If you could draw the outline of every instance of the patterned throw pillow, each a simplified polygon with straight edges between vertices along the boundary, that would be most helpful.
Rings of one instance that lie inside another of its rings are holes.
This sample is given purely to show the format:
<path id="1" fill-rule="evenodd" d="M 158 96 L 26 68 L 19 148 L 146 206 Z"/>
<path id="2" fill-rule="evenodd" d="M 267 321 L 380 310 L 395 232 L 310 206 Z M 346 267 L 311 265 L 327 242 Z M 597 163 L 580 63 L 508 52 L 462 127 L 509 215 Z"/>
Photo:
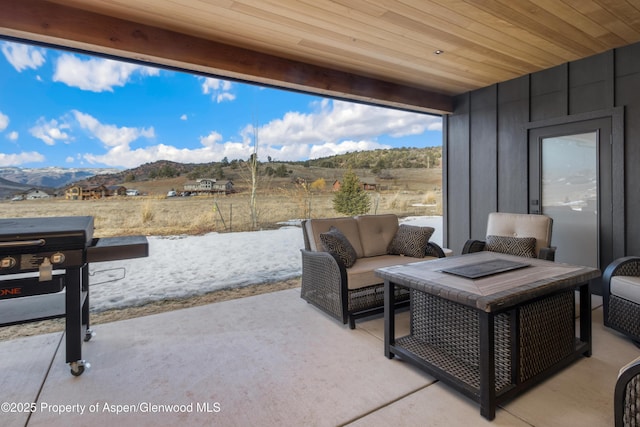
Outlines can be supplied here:
<path id="1" fill-rule="evenodd" d="M 488 235 L 486 241 L 485 250 L 495 252 L 525 257 L 535 258 L 536 256 L 535 249 L 536 239 L 532 237 L 515 237 Z"/>
<path id="2" fill-rule="evenodd" d="M 431 227 L 424 227 L 401 224 L 398 229 L 387 250 L 387 254 L 398 255 L 403 255 L 417 258 L 421 258 L 425 257 L 426 248 L 429 240 L 435 229 Z"/>
<path id="3" fill-rule="evenodd" d="M 355 264 L 357 257 L 356 251 L 346 237 L 340 230 L 333 226 L 331 226 L 328 232 L 321 233 L 319 236 L 325 251 L 329 252 L 338 257 L 344 264 L 347 269 Z"/>

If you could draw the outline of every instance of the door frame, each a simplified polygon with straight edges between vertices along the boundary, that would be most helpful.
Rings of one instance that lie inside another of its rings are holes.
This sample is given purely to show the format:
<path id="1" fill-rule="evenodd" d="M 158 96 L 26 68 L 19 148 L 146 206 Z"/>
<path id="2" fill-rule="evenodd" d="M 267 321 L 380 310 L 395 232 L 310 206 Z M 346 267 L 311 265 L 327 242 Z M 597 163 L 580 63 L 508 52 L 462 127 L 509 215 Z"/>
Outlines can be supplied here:
<path id="1" fill-rule="evenodd" d="M 612 204 L 610 213 L 612 220 L 610 235 L 605 237 L 612 242 L 612 260 L 625 256 L 626 252 L 626 222 L 624 205 L 625 195 L 625 176 L 624 169 L 625 165 L 624 152 L 624 107 L 615 107 L 615 108 L 532 122 L 525 124 L 526 140 L 527 146 L 532 132 L 544 128 L 602 119 L 610 118 L 611 122 L 611 198 Z M 528 193 L 528 209 L 531 210 L 530 200 L 534 197 Z M 600 265 L 601 270 L 607 265 Z M 603 232 L 602 227 L 599 232 Z"/>

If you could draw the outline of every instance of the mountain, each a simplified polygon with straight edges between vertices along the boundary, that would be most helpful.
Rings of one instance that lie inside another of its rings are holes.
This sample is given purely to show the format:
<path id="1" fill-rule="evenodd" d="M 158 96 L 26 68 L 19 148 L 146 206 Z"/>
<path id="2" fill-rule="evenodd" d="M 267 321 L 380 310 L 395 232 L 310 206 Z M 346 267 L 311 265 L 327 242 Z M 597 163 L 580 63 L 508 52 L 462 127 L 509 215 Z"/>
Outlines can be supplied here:
<path id="1" fill-rule="evenodd" d="M 58 167 L 36 168 L 0 167 L 0 178 L 10 181 L 14 183 L 25 184 L 27 188 L 36 187 L 60 188 L 74 182 L 92 177 L 96 175 L 118 173 L 120 169 L 94 168 L 62 168 Z M 0 184 L 4 188 L 5 184 Z"/>

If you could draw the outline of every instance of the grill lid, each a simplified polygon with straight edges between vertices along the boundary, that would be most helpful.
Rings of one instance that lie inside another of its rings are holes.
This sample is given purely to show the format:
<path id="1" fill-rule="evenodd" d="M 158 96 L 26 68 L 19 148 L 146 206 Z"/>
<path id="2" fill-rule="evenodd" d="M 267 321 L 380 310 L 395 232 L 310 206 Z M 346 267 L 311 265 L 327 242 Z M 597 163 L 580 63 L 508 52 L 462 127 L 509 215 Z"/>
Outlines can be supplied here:
<path id="1" fill-rule="evenodd" d="M 34 252 L 70 249 L 84 249 L 91 245 L 93 237 L 94 226 L 93 217 L 89 216 L 71 216 L 65 217 L 19 218 L 0 219 L 0 254 L 8 254 L 18 252 Z"/>

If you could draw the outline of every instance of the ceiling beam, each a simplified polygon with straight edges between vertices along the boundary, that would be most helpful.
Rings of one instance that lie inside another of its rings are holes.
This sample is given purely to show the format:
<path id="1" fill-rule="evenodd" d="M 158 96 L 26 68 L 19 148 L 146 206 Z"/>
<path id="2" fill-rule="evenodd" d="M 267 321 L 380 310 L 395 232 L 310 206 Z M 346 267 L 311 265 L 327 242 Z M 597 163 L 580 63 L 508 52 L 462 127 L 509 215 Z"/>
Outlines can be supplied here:
<path id="1" fill-rule="evenodd" d="M 91 53 L 111 56 L 224 78 L 261 84 L 354 101 L 414 111 L 436 114 L 446 114 L 453 111 L 453 98 L 447 95 L 359 75 L 291 60 L 155 27 L 41 0 L 0 0 L 0 35 L 79 50 Z"/>

